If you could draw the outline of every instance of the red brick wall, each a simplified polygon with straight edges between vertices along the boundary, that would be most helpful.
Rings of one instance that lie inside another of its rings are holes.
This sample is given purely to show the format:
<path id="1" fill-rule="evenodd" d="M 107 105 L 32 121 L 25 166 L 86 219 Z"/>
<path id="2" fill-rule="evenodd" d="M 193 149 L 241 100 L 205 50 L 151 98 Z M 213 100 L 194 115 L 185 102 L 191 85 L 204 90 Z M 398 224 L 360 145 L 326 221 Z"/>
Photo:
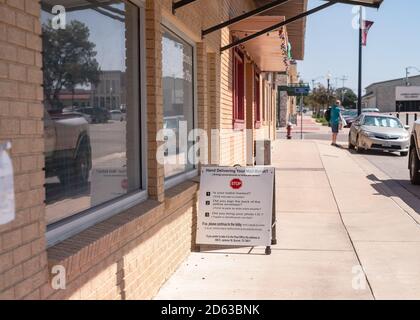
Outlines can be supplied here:
<path id="1" fill-rule="evenodd" d="M 162 16 L 169 17 L 181 30 L 186 30 L 197 43 L 197 72 L 198 116 L 199 126 L 203 128 L 232 128 L 231 62 L 229 53 L 219 54 L 219 47 L 229 41 L 229 31 L 216 32 L 201 42 L 201 28 L 207 27 L 252 8 L 254 1 L 235 1 L 219 0 L 198 2 L 178 11 L 173 17 L 170 10 L 171 0 L 146 0 L 146 58 L 147 80 L 148 180 L 149 200 L 88 229 L 46 250 L 45 237 L 46 228 L 44 198 L 43 116 L 42 65 L 39 15 L 40 9 L 38 2 L 33 0 L 0 0 L 0 143 L 9 140 L 14 144 L 11 152 L 15 173 L 17 217 L 14 222 L 0 227 L 0 299 L 36 298 L 41 299 L 150 299 L 194 248 L 198 185 L 194 182 L 185 182 L 169 190 L 164 189 L 164 170 L 155 157 L 159 144 L 156 140 L 156 132 L 163 127 L 163 103 L 162 99 L 161 58 Z M 230 132 L 220 138 L 220 156 L 216 161 L 225 164 L 233 164 L 234 160 L 227 151 L 242 151 L 243 145 L 234 142 L 234 136 L 242 136 L 243 132 Z M 51 272 L 51 268 L 58 265 L 64 266 L 66 271 L 66 290 L 53 290 L 50 284 L 54 276 Z"/>

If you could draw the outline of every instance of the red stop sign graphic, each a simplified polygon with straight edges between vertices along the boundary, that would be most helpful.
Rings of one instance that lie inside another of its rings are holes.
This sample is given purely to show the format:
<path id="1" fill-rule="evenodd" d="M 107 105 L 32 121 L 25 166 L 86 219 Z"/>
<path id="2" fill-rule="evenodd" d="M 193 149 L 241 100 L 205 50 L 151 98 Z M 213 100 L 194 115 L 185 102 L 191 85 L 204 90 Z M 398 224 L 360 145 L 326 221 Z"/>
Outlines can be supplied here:
<path id="1" fill-rule="evenodd" d="M 233 179 L 232 181 L 231 179 L 230 185 L 232 189 L 239 189 L 243 186 L 243 182 L 239 179 Z"/>

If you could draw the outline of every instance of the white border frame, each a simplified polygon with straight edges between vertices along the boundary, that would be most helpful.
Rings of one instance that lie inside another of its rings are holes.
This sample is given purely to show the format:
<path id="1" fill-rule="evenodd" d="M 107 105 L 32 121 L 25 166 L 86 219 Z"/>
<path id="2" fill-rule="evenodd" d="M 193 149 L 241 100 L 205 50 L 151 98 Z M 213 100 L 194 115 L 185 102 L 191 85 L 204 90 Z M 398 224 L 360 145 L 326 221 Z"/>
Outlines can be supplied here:
<path id="1" fill-rule="evenodd" d="M 167 17 L 162 16 L 161 26 L 167 29 L 173 33 L 187 43 L 192 46 L 193 50 L 193 73 L 194 77 L 193 86 L 193 118 L 194 124 L 193 129 L 197 129 L 198 125 L 198 115 L 197 82 L 198 76 L 197 69 L 197 43 L 193 40 L 184 32 L 173 23 L 166 18 Z M 169 178 L 165 180 L 165 190 L 172 188 L 181 183 L 194 178 L 199 175 L 198 165 L 195 165 L 195 168 Z"/>
<path id="2" fill-rule="evenodd" d="M 127 210 L 143 202 L 148 199 L 147 152 L 148 148 L 147 139 L 147 99 L 146 50 L 146 22 L 145 5 L 143 0 L 126 0 L 139 9 L 139 41 L 138 45 L 139 51 L 139 68 L 140 72 L 139 79 L 139 106 L 140 110 L 139 115 L 140 119 L 140 156 L 141 166 L 140 171 L 141 177 L 142 189 L 137 192 L 104 204 L 101 206 L 95 207 L 58 222 L 54 223 L 47 227 L 46 238 L 48 248 L 57 244 L 85 230 L 90 227 Z"/>

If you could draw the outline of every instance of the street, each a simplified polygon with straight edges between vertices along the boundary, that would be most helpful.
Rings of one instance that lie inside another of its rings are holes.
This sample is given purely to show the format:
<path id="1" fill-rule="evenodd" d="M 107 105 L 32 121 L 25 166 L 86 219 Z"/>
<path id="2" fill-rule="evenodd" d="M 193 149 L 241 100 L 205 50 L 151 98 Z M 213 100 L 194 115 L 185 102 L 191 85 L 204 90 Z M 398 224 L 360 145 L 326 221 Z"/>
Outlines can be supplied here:
<path id="1" fill-rule="evenodd" d="M 388 187 L 392 191 L 392 195 L 398 199 L 402 199 L 415 212 L 420 212 L 420 186 L 416 186 L 411 184 L 409 176 L 408 163 L 408 157 L 402 157 L 398 154 L 394 153 L 375 151 L 368 151 L 358 155 L 355 151 L 348 150 L 348 140 L 349 128 L 344 128 L 340 133 L 338 137 L 339 144 L 356 158 L 363 159 L 379 171 L 383 178 L 382 183 Z M 313 141 L 330 141 L 331 137 L 330 128 L 318 125 L 318 128 L 311 126 L 304 126 L 303 131 L 303 136 L 304 140 Z M 300 127 L 296 127 L 293 133 L 293 139 L 300 140 L 301 136 L 300 131 Z M 278 131 L 278 139 L 285 139 L 285 133 L 282 131 Z M 418 223 L 420 223 L 420 214 L 413 213 Z"/>
<path id="2" fill-rule="evenodd" d="M 408 161 L 408 157 L 400 157 L 399 155 L 391 153 L 371 152 L 367 152 L 363 156 L 379 169 L 389 176 L 391 180 L 386 182 L 391 186 L 396 183 L 420 199 L 420 186 L 415 186 L 411 184 L 409 179 Z"/>

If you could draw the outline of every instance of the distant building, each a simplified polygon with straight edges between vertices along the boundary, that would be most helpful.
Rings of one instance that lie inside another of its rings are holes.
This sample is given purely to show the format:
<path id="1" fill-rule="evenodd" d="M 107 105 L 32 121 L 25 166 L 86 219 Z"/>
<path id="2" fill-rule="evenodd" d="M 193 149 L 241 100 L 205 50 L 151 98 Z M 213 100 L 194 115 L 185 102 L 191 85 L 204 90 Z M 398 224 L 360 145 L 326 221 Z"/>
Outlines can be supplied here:
<path id="1" fill-rule="evenodd" d="M 366 94 L 362 100 L 363 108 L 377 108 L 382 112 L 409 112 L 420 111 L 420 76 L 408 77 L 409 86 L 408 87 L 406 78 L 397 79 L 374 83 L 370 85 L 366 88 Z"/>
<path id="2" fill-rule="evenodd" d="M 91 98 L 91 90 L 77 89 L 73 92 L 67 90 L 61 91 L 58 97 L 61 103 L 63 108 L 68 107 L 86 107 L 90 106 Z"/>
<path id="3" fill-rule="evenodd" d="M 96 86 L 92 84 L 92 98 L 91 102 L 93 106 L 106 109 L 111 110 L 119 109 L 126 104 L 125 91 L 125 72 L 119 71 L 101 71 L 99 82 Z"/>

